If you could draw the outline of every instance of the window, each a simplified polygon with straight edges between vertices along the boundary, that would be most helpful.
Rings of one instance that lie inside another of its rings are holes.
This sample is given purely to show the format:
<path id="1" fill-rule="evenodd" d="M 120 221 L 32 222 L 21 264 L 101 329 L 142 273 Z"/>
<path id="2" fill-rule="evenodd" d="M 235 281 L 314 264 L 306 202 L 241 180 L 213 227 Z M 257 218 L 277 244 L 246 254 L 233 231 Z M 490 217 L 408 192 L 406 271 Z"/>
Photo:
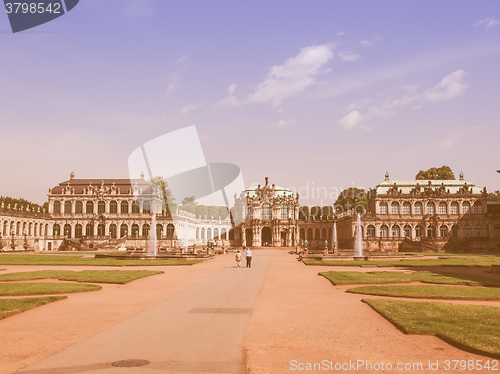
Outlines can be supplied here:
<path id="1" fill-rule="evenodd" d="M 90 238 L 94 237 L 94 228 L 93 224 L 87 224 L 86 227 L 86 236 L 88 237 L 92 237 Z"/>
<path id="2" fill-rule="evenodd" d="M 122 238 L 128 236 L 128 226 L 126 224 L 122 224 L 120 227 L 120 237 Z"/>
<path id="3" fill-rule="evenodd" d="M 149 200 L 145 200 L 143 203 L 143 213 L 150 213 L 151 209 L 151 205 Z"/>
<path id="4" fill-rule="evenodd" d="M 375 227 L 373 225 L 369 225 L 367 228 L 367 233 L 368 237 L 372 238 L 375 237 Z"/>
<path id="5" fill-rule="evenodd" d="M 111 224 L 109 228 L 109 234 L 111 238 L 116 239 L 117 237 L 117 228 L 116 224 Z"/>
<path id="6" fill-rule="evenodd" d="M 104 214 L 105 212 L 105 202 L 103 201 L 99 201 L 98 204 L 98 214 Z"/>
<path id="7" fill-rule="evenodd" d="M 430 215 L 434 215 L 436 210 L 435 208 L 435 204 L 433 202 L 429 202 L 427 205 L 427 214 Z"/>
<path id="8" fill-rule="evenodd" d="M 302 228 L 300 230 L 300 240 L 304 240 L 306 239 L 305 234 L 305 230 L 306 229 Z"/>
<path id="9" fill-rule="evenodd" d="M 120 205 L 120 212 L 123 214 L 127 214 L 129 211 L 129 205 L 127 201 L 122 201 Z"/>
<path id="10" fill-rule="evenodd" d="M 282 206 L 281 209 L 281 219 L 284 220 L 288 219 L 288 207 L 286 206 Z"/>
<path id="11" fill-rule="evenodd" d="M 466 224 L 463 228 L 463 237 L 466 238 L 470 237 L 471 235 L 471 229 L 470 225 Z"/>
<path id="12" fill-rule="evenodd" d="M 462 213 L 465 214 L 469 214 L 470 212 L 470 203 L 466 201 L 462 205 Z"/>
<path id="13" fill-rule="evenodd" d="M 61 202 L 59 201 L 55 201 L 53 205 L 53 210 L 54 214 L 60 214 L 61 212 Z"/>
<path id="14" fill-rule="evenodd" d="M 213 239 L 212 234 L 212 230 L 213 229 L 209 228 L 207 230 L 207 239 Z"/>
<path id="15" fill-rule="evenodd" d="M 156 233 L 157 239 L 161 239 L 163 235 L 163 228 L 162 224 L 157 224 L 156 227 Z M 198 233 L 199 235 L 198 227 L 197 229 L 197 240 L 198 238 Z"/>
<path id="16" fill-rule="evenodd" d="M 147 237 L 149 236 L 150 226 L 149 224 L 144 224 L 142 228 L 142 236 L 146 238 Z"/>
<path id="17" fill-rule="evenodd" d="M 79 239 L 82 238 L 83 233 L 82 226 L 81 224 L 76 224 L 75 227 L 75 238 Z"/>
<path id="18" fill-rule="evenodd" d="M 98 223 L 97 229 L 97 233 L 98 237 L 103 237 L 105 234 L 105 228 L 104 224 L 100 223 L 99 225 Z"/>
<path id="19" fill-rule="evenodd" d="M 385 202 L 381 202 L 379 208 L 380 214 L 388 214 L 388 204 Z"/>
<path id="20" fill-rule="evenodd" d="M 427 229 L 427 237 L 432 238 L 434 238 L 436 234 L 436 230 L 434 226 L 429 226 Z"/>
<path id="21" fill-rule="evenodd" d="M 68 238 L 71 238 L 71 225 L 67 224 L 65 224 L 64 227 L 64 236 Z"/>
<path id="22" fill-rule="evenodd" d="M 313 238 L 313 232 L 311 228 L 310 227 L 307 231 L 307 238 L 308 240 L 312 240 Z"/>
<path id="23" fill-rule="evenodd" d="M 452 228 L 452 237 L 457 238 L 461 237 L 460 236 L 460 229 L 458 225 L 454 225 Z"/>
<path id="24" fill-rule="evenodd" d="M 205 238 L 205 228 L 202 228 L 201 231 L 201 239 L 204 240 Z M 167 236 L 168 234 L 169 229 L 167 225 Z"/>
<path id="25" fill-rule="evenodd" d="M 218 228 L 214 228 L 214 238 L 217 239 L 219 238 L 219 232 Z"/>
<path id="26" fill-rule="evenodd" d="M 394 201 L 391 205 L 391 214 L 395 215 L 399 215 L 399 203 L 395 202 Z"/>
<path id="27" fill-rule="evenodd" d="M 319 228 L 316 228 L 315 231 L 314 235 L 314 239 L 320 239 L 320 232 Z"/>
<path id="28" fill-rule="evenodd" d="M 271 208 L 270 204 L 266 203 L 262 205 L 262 219 L 265 220 L 271 220 L 272 216 Z"/>
<path id="29" fill-rule="evenodd" d="M 55 237 L 59 237 L 60 235 L 60 226 L 59 224 L 55 224 L 53 227 L 53 236 Z"/>
<path id="30" fill-rule="evenodd" d="M 386 225 L 382 225 L 380 229 L 380 236 L 383 238 L 387 238 L 388 236 L 388 226 Z"/>
<path id="31" fill-rule="evenodd" d="M 482 214 L 482 204 L 478 201 L 476 201 L 473 206 L 473 214 Z"/>
<path id="32" fill-rule="evenodd" d="M 404 202 L 402 209 L 402 214 L 406 215 L 410 215 L 411 213 L 411 204 L 408 202 Z"/>
<path id="33" fill-rule="evenodd" d="M 72 202 L 70 201 L 65 201 L 64 206 L 64 213 L 67 214 L 71 214 L 72 212 Z"/>
<path id="34" fill-rule="evenodd" d="M 392 237 L 397 238 L 401 237 L 400 236 L 400 227 L 398 225 L 394 225 L 392 228 Z"/>
<path id="35" fill-rule="evenodd" d="M 226 229 L 222 228 L 221 231 L 221 239 L 226 240 L 227 240 L 227 233 Z"/>
<path id="36" fill-rule="evenodd" d="M 175 228 L 173 224 L 168 224 L 166 230 L 166 235 L 169 236 L 173 236 L 174 234 Z M 204 239 L 204 229 L 202 229 L 202 239 Z"/>
<path id="37" fill-rule="evenodd" d="M 110 203 L 110 207 L 109 207 L 111 215 L 112 214 L 117 214 L 118 210 L 118 205 L 116 201 L 111 201 Z"/>
<path id="38" fill-rule="evenodd" d="M 483 226 L 479 224 L 477 224 L 474 229 L 474 235 L 477 237 L 482 237 L 483 235 Z"/>
<path id="39" fill-rule="evenodd" d="M 423 213 L 423 204 L 420 202 L 416 202 L 414 206 L 414 214 L 417 215 L 422 215 Z"/>
<path id="40" fill-rule="evenodd" d="M 88 201 L 86 204 L 86 214 L 93 214 L 94 212 L 94 205 L 92 201 Z"/>
<path id="41" fill-rule="evenodd" d="M 83 205 L 82 201 L 77 201 L 75 204 L 75 213 L 78 214 L 82 214 L 83 212 Z"/>
<path id="42" fill-rule="evenodd" d="M 450 208 L 450 213 L 453 215 L 458 215 L 459 213 L 459 206 L 458 202 L 452 202 Z"/>
<path id="43" fill-rule="evenodd" d="M 439 214 L 442 215 L 446 215 L 447 213 L 447 204 L 445 202 L 441 202 L 439 205 Z"/>
<path id="44" fill-rule="evenodd" d="M 415 236 L 417 240 L 421 240 L 419 239 L 422 238 L 422 227 L 421 225 L 417 225 L 415 228 Z"/>
<path id="45" fill-rule="evenodd" d="M 327 233 L 326 228 L 323 228 L 322 230 L 322 234 L 321 239 L 325 239 L 323 240 L 327 239 Z"/>
<path id="46" fill-rule="evenodd" d="M 140 211 L 138 204 L 134 201 L 132 203 L 132 213 L 135 214 L 139 213 Z"/>
<path id="47" fill-rule="evenodd" d="M 131 235 L 133 238 L 137 238 L 139 234 L 139 228 L 138 224 L 133 224 L 131 228 Z"/>
<path id="48" fill-rule="evenodd" d="M 404 228 L 404 234 L 405 238 L 411 239 L 411 233 L 412 229 L 410 225 L 405 225 Z"/>
<path id="49" fill-rule="evenodd" d="M 448 231 L 449 231 L 447 226 L 446 225 L 442 225 L 440 228 L 440 237 L 444 238 L 448 235 Z"/>

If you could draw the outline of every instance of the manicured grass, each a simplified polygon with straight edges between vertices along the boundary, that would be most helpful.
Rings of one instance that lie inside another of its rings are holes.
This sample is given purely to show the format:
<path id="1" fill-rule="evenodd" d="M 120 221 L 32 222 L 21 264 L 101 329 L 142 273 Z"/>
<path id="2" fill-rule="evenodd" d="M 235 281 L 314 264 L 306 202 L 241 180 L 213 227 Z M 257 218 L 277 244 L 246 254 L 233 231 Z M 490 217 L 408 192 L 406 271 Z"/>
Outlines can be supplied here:
<path id="1" fill-rule="evenodd" d="M 7 317 L 14 314 L 20 313 L 27 310 L 50 303 L 67 298 L 66 296 L 53 296 L 49 297 L 27 298 L 5 299 L 0 299 L 0 319 Z"/>
<path id="2" fill-rule="evenodd" d="M 0 274 L 0 281 L 14 281 L 27 280 L 50 279 L 58 279 L 64 281 L 71 281 L 97 283 L 111 283 L 124 284 L 140 278 L 163 273 L 162 271 L 139 270 L 86 270 L 78 272 L 67 270 L 41 270 L 41 271 Z"/>
<path id="3" fill-rule="evenodd" d="M 88 284 L 64 283 L 0 283 L 0 296 L 34 295 L 55 294 L 82 292 L 100 290 L 102 287 L 98 285 Z"/>
<path id="4" fill-rule="evenodd" d="M 437 259 L 425 259 L 413 260 L 409 259 L 397 260 L 369 260 L 365 261 L 343 260 L 324 261 L 316 260 L 304 260 L 303 262 L 307 265 L 336 266 L 350 266 L 373 265 L 381 267 L 403 267 L 436 266 L 459 266 L 463 267 L 472 266 L 483 266 L 500 265 L 500 257 L 455 257 L 450 256 Z"/>
<path id="5" fill-rule="evenodd" d="M 461 349 L 484 354 L 491 357 L 500 358 L 500 308 L 487 306 L 465 305 L 459 305 L 447 303 L 420 302 L 388 300 L 362 300 L 406 334 L 433 334 L 449 343 L 457 346 Z"/>
<path id="6" fill-rule="evenodd" d="M 95 258 L 83 257 L 76 255 L 60 255 L 38 254 L 0 254 L 0 265 L 70 265 L 93 266 L 163 266 L 192 265 L 200 262 L 203 260 L 184 260 L 180 259 L 164 260 L 151 260 L 147 259 L 141 260 L 122 260 L 110 258 Z"/>
<path id="7" fill-rule="evenodd" d="M 395 272 L 367 272 L 335 271 L 318 273 L 329 280 L 333 285 L 354 284 L 374 284 L 403 283 L 418 282 L 438 284 L 471 285 L 480 285 L 492 287 L 500 287 L 500 280 L 492 279 L 481 277 L 450 273 L 443 274 L 424 271 L 419 271 L 411 273 Z"/>
<path id="8" fill-rule="evenodd" d="M 401 297 L 416 298 L 439 299 L 475 300 L 500 300 L 500 288 L 484 287 L 458 286 L 404 285 L 386 285 L 384 286 L 364 286 L 348 289 L 347 292 L 354 293 L 371 295 Z"/>

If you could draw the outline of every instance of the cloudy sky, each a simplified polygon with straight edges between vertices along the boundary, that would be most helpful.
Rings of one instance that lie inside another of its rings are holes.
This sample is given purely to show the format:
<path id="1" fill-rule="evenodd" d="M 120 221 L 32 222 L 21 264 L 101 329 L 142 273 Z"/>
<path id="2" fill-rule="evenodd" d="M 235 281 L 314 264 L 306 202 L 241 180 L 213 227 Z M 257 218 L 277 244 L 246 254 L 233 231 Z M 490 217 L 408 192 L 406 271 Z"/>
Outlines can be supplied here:
<path id="1" fill-rule="evenodd" d="M 78 178 L 127 178 L 127 156 L 141 144 L 171 131 L 196 124 L 207 162 L 231 162 L 241 167 L 246 186 L 263 182 L 266 175 L 275 184 L 300 190 L 303 204 L 333 204 L 336 192 L 350 186 L 369 188 L 381 183 L 387 170 L 393 179 L 412 179 L 420 169 L 449 164 L 457 175 L 463 170 L 466 179 L 490 190 L 500 189 L 498 140 L 500 136 L 500 1 L 339 1 L 129 0 L 84 0 L 68 14 L 42 26 L 12 35 L 6 14 L 0 11 L 0 195 L 27 198 L 39 203 L 45 201 L 48 188 L 66 180 L 72 170 Z"/>

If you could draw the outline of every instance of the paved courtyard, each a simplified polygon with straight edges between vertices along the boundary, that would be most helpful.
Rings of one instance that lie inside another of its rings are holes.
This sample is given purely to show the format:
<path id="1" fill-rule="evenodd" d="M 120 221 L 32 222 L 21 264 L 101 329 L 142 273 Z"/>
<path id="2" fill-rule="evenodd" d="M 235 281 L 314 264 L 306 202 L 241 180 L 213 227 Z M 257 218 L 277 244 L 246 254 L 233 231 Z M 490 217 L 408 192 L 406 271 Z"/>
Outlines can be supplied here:
<path id="1" fill-rule="evenodd" d="M 344 293 L 345 287 L 334 287 L 324 278 L 317 275 L 319 271 L 335 269 L 322 267 L 306 267 L 282 249 L 255 250 L 252 268 L 236 268 L 232 253 L 189 267 L 154 267 L 166 273 L 134 281 L 126 285 L 103 285 L 102 291 L 69 295 L 67 299 L 0 320 L 2 347 L 0 351 L 0 373 L 118 373 L 253 373 L 257 374 L 307 372 L 299 370 L 301 366 L 326 360 L 339 363 L 361 360 L 371 363 L 426 363 L 430 361 L 488 359 L 456 349 L 433 336 L 405 335 L 360 300 L 366 296 Z M 149 365 L 132 368 L 115 367 L 111 363 L 130 359 L 147 360 Z M 36 270 L 26 266 L 3 266 L 6 272 Z M 43 267 L 57 269 L 79 269 L 75 267 Z M 480 302 L 486 305 L 500 306 L 498 302 Z M 427 372 L 409 369 L 407 373 Z M 356 372 L 347 367 L 345 373 Z M 373 369 L 358 372 L 378 372 Z M 361 271 L 374 270 L 357 268 Z"/>

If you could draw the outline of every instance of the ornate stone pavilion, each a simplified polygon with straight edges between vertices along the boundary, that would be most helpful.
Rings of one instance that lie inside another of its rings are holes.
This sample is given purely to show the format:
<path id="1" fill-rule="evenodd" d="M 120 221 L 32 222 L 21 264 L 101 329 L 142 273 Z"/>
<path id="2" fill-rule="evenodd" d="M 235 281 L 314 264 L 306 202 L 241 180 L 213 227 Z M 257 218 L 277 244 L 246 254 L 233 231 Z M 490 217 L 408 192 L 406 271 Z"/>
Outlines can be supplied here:
<path id="1" fill-rule="evenodd" d="M 288 247 L 297 245 L 298 237 L 298 220 L 299 198 L 298 194 L 294 196 L 290 190 L 274 185 L 270 185 L 266 176 L 264 186 L 259 185 L 255 188 L 245 190 L 236 200 L 234 214 L 242 215 L 242 224 L 236 228 L 235 233 L 234 244 L 239 245 L 245 245 L 249 247 L 274 246 L 277 247 Z"/>
<path id="2" fill-rule="evenodd" d="M 218 240 L 229 239 L 230 220 L 207 219 L 181 210 L 167 214 L 162 195 L 142 175 L 140 179 L 76 179 L 72 173 L 69 179 L 50 189 L 48 196 L 49 212 L 33 212 L 20 210 L 15 207 L 0 207 L 0 234 L 5 248 L 50 250 L 63 249 L 98 248 L 124 246 L 145 247 L 148 239 L 154 214 L 156 222 L 156 230 L 159 246 L 168 247 L 207 243 L 206 240 Z"/>
<path id="3" fill-rule="evenodd" d="M 487 202 L 486 190 L 480 189 L 472 183 L 465 181 L 461 172 L 459 180 L 390 180 L 387 173 L 384 182 L 368 192 L 368 211 L 361 216 L 365 251 L 397 251 L 401 249 L 412 250 L 438 250 L 450 247 L 467 250 L 482 249 L 494 249 L 500 246 L 500 221 L 498 216 L 492 213 Z M 339 248 L 352 248 L 355 233 L 356 217 L 352 214 L 339 219 L 338 226 Z"/>

